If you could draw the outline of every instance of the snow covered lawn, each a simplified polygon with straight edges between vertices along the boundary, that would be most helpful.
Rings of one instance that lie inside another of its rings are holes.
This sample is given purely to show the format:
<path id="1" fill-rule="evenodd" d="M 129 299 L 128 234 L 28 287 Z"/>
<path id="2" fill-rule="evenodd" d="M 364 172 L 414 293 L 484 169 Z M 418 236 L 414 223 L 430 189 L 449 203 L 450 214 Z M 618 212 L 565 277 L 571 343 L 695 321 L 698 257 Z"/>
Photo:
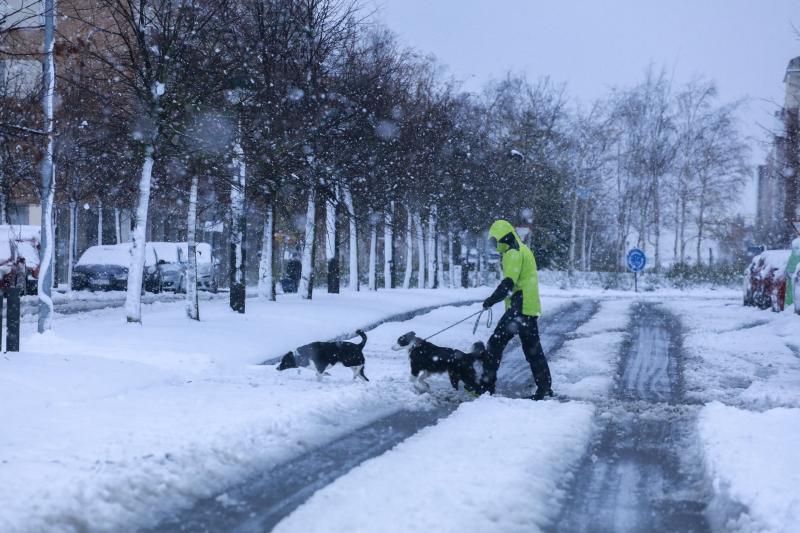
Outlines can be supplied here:
<path id="1" fill-rule="evenodd" d="M 702 410 L 699 423 L 701 437 L 706 453 L 706 461 L 715 491 L 724 500 L 718 503 L 729 521 L 719 525 L 725 530 L 795 532 L 800 522 L 800 409 L 777 408 L 763 412 L 745 411 L 716 402 L 708 405 Z M 729 508 L 731 501 L 746 507 L 739 510 Z"/>
<path id="2" fill-rule="evenodd" d="M 405 531 L 428 531 L 461 533 L 499 531 L 506 533 L 538 531 L 550 525 L 560 512 L 561 484 L 585 451 L 592 428 L 593 405 L 578 402 L 562 403 L 483 397 L 473 402 L 462 404 L 453 415 L 418 433 L 382 456 L 369 460 L 317 493 L 275 528 L 276 533 L 337 531 L 373 533 Z"/>
<path id="3" fill-rule="evenodd" d="M 427 334 L 471 312 L 469 307 L 448 307 L 372 334 L 366 350 L 368 383 L 352 382 L 350 371 L 334 367 L 331 377 L 318 384 L 309 370 L 282 372 L 258 363 L 312 340 L 327 339 L 402 311 L 481 297 L 487 290 L 389 291 L 318 295 L 310 302 L 288 297 L 277 303 L 249 299 L 246 316 L 229 311 L 226 302 L 208 302 L 202 306 L 200 324 L 184 319 L 182 303 L 146 306 L 143 326 L 125 324 L 121 311 L 94 312 L 58 318 L 55 331 L 40 336 L 33 333 L 33 324 L 24 324 L 22 352 L 0 357 L 0 441 L 0 532 L 31 531 L 116 530 L 154 523 L 167 510 L 186 505 L 253 471 L 289 458 L 398 408 L 428 408 L 436 397 L 414 395 L 408 383 L 405 356 L 387 349 L 402 329 Z M 466 339 L 471 333 L 471 324 L 466 323 L 452 333 Z"/>

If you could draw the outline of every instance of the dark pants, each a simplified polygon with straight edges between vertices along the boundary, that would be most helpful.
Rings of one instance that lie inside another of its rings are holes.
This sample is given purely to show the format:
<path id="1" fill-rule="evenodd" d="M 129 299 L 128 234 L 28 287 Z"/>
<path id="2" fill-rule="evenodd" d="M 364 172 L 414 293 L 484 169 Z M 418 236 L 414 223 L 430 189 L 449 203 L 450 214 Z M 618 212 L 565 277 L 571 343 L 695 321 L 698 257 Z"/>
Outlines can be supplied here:
<path id="1" fill-rule="evenodd" d="M 504 349 L 508 343 L 515 335 L 519 335 L 525 357 L 531 368 L 534 380 L 539 390 L 546 391 L 551 389 L 551 377 L 549 367 L 541 345 L 538 329 L 538 317 L 522 315 L 518 310 L 511 308 L 501 318 L 488 342 L 487 350 L 489 354 L 489 360 L 484 373 L 485 390 L 493 394 L 495 390 L 495 384 Z"/>

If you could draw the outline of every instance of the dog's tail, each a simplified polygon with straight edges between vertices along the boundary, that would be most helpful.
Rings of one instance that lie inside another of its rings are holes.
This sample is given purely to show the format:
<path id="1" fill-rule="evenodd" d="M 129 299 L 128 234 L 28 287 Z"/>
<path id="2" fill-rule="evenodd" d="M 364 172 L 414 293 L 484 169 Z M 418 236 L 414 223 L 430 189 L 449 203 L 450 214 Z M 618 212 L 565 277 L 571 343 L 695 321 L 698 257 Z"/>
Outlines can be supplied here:
<path id="1" fill-rule="evenodd" d="M 293 352 L 287 352 L 282 358 L 278 366 L 277 365 L 277 370 L 281 371 L 293 368 L 299 368 Z"/>
<path id="2" fill-rule="evenodd" d="M 356 329 L 356 334 L 361 337 L 361 341 L 358 346 L 362 350 L 365 346 L 367 341 L 367 337 L 364 331 L 360 329 L 358 329 L 357 331 Z"/>

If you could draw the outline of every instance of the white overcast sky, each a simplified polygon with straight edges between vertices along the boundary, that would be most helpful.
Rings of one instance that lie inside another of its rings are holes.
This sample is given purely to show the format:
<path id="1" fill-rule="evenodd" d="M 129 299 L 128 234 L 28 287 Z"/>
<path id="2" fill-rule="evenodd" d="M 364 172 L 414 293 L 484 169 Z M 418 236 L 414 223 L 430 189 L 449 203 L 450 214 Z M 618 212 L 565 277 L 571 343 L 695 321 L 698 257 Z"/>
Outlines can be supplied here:
<path id="1" fill-rule="evenodd" d="M 490 78 L 503 76 L 509 70 L 527 75 L 532 80 L 544 75 L 567 84 L 569 94 L 577 101 L 587 101 L 606 94 L 610 87 L 638 83 L 648 65 L 663 66 L 678 83 L 700 75 L 716 81 L 724 100 L 748 97 L 748 106 L 742 115 L 743 130 L 753 138 L 753 164 L 762 162 L 764 151 L 758 142 L 766 138 L 762 128 L 771 126 L 771 113 L 783 99 L 783 74 L 790 58 L 800 55 L 800 41 L 792 26 L 800 27 L 800 0 L 366 0 L 367 5 L 376 8 L 376 18 L 397 33 L 403 44 L 436 56 L 448 69 L 449 74 L 462 81 L 466 90 L 479 90 Z"/>

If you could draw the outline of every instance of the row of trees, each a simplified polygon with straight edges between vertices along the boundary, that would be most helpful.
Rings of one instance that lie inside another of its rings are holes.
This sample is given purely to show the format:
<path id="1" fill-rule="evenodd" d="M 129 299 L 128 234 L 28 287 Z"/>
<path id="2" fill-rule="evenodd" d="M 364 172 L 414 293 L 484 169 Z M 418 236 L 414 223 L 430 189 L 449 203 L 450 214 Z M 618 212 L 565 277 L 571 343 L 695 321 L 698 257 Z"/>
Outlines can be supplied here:
<path id="1" fill-rule="evenodd" d="M 719 231 L 745 177 L 746 148 L 736 128 L 736 104 L 719 105 L 713 83 L 698 82 L 676 88 L 660 73 L 648 71 L 641 85 L 616 91 L 585 109 L 573 109 L 563 88 L 545 79 L 534 83 L 513 75 L 490 84 L 481 94 L 465 93 L 442 75 L 436 61 L 400 47 L 390 32 L 374 25 L 356 2 L 349 0 L 95 0 L 62 0 L 55 52 L 58 83 L 55 101 L 54 188 L 33 179 L 32 167 L 47 153 L 47 119 L 37 118 L 21 93 L 3 97 L 15 103 L 3 117 L 3 178 L 0 188 L 18 194 L 26 180 L 45 202 L 51 190 L 56 203 L 69 206 L 71 239 L 79 203 L 89 201 L 133 212 L 134 228 L 126 311 L 129 322 L 141 321 L 140 297 L 146 230 L 166 214 L 180 211 L 191 248 L 199 221 L 226 220 L 232 307 L 244 313 L 247 258 L 258 263 L 259 293 L 275 298 L 274 266 L 280 262 L 276 236 L 300 238 L 302 258 L 301 297 L 310 298 L 324 268 L 329 292 L 338 292 L 343 272 L 351 290 L 360 287 L 359 260 L 367 256 L 367 288 L 457 285 L 456 267 L 468 264 L 471 251 L 480 270 L 486 267 L 483 233 L 493 219 L 503 217 L 531 230 L 527 237 L 542 267 L 577 269 L 616 269 L 630 240 L 654 249 L 657 267 L 667 255 L 663 244 L 668 228 L 674 232 L 673 259 L 687 262 L 686 247 L 695 240 L 699 262 L 701 242 L 710 231 Z M 193 283 L 189 283 L 189 317 L 200 317 Z M 259 232 L 247 231 L 255 212 L 259 214 Z M 383 256 L 383 270 L 377 267 L 379 251 Z"/>

